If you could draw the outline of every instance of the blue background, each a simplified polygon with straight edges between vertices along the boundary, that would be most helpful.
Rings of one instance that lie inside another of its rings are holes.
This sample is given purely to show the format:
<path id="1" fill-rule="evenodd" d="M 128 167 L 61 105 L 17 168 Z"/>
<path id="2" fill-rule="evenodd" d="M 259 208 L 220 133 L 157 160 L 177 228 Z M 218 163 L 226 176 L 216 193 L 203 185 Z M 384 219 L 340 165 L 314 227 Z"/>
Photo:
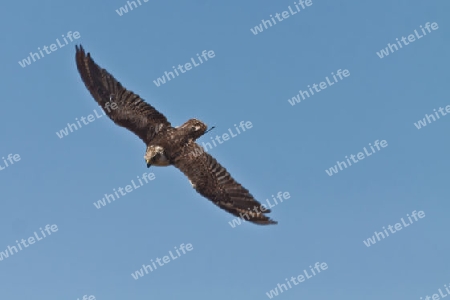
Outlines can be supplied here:
<path id="1" fill-rule="evenodd" d="M 413 124 L 434 110 L 450 104 L 448 89 L 450 8 L 449 1 L 315 1 L 306 9 L 255 36 L 249 30 L 271 15 L 286 10 L 294 1 L 150 1 L 119 17 L 115 10 L 127 4 L 124 0 L 34 1 L 3 2 L 0 24 L 3 45 L 1 53 L 2 104 L 0 156 L 17 153 L 23 159 L 0 172 L 2 208 L 0 212 L 0 252 L 48 224 L 57 224 L 59 231 L 0 262 L 1 299 L 81 299 L 83 295 L 93 295 L 98 299 L 268 299 L 265 293 L 317 262 L 327 262 L 327 270 L 276 297 L 280 299 L 416 299 L 430 295 L 450 282 L 448 181 L 450 116 L 444 117 L 419 131 Z M 243 121 L 252 121 L 251 129 L 209 151 L 227 170 L 261 202 L 280 191 L 290 193 L 291 198 L 273 208 L 270 216 L 280 223 L 275 226 L 259 226 L 248 223 L 233 228 L 227 223 L 235 218 L 196 193 L 182 173 L 173 167 L 150 169 L 157 179 L 99 210 L 92 203 L 147 171 L 143 157 L 146 146 L 135 135 L 104 117 L 61 139 L 55 134 L 76 119 L 100 109 L 83 85 L 75 65 L 75 44 L 81 44 L 102 67 L 164 114 L 175 127 L 194 117 L 217 129 L 197 140 L 201 143 Z M 216 57 L 157 88 L 152 82 L 175 65 L 185 63 L 203 50 L 214 50 Z M 330 177 L 324 171 L 349 154 L 355 154 L 376 140 L 386 140 L 389 147 Z M 286 101 L 310 84 L 319 83 L 339 69 L 349 69 L 350 76 L 293 107 Z M 136 281 L 130 274 L 183 243 L 192 243 L 194 250 Z M 439 29 L 381 60 L 376 54 L 388 44 L 412 33 L 427 22 L 438 22 Z M 384 227 L 398 222 L 414 210 L 424 210 L 426 217 L 368 248 L 362 242 Z M 18 61 L 50 44 L 69 31 L 79 31 L 81 38 L 22 69 Z"/>

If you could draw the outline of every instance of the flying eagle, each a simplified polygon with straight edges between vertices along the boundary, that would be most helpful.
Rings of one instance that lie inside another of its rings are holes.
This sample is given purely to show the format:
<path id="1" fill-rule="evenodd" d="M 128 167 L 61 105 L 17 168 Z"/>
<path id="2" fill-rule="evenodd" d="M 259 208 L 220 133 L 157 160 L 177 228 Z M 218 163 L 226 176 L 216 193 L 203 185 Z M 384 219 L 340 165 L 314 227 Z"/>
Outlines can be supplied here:
<path id="1" fill-rule="evenodd" d="M 85 85 L 93 97 L 113 122 L 118 125 L 126 128 L 136 134 L 146 145 L 146 152 L 144 156 L 147 166 L 167 166 L 172 165 L 181 170 L 188 178 L 191 184 L 196 191 L 219 207 L 236 216 L 259 225 L 278 224 L 265 215 L 269 210 L 256 201 L 249 191 L 231 177 L 227 170 L 223 167 L 195 141 L 207 132 L 207 126 L 199 120 L 192 118 L 179 127 L 172 127 L 164 115 L 157 111 L 154 107 L 147 103 L 137 95 L 123 87 L 109 72 L 97 65 L 88 53 L 86 54 L 82 46 L 76 46 L 76 60 L 77 68 Z"/>

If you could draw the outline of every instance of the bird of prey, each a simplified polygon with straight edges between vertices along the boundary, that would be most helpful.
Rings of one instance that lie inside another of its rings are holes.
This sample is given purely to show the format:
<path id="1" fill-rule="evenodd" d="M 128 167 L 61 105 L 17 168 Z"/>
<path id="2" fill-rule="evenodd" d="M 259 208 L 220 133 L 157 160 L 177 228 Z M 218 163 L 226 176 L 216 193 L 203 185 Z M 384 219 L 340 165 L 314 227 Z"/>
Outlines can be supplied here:
<path id="1" fill-rule="evenodd" d="M 201 146 L 197 144 L 196 140 L 207 132 L 207 126 L 198 119 L 190 119 L 182 125 L 173 128 L 164 115 L 159 112 L 152 106 L 144 101 L 140 96 L 125 88 L 107 71 L 95 63 L 90 54 L 85 52 L 82 46 L 76 46 L 76 65 L 82 80 L 92 96 L 114 123 L 129 130 L 138 136 L 146 145 L 146 152 L 144 156 L 147 166 L 166 166 L 173 165 L 185 174 L 196 191 L 222 209 L 240 218 L 259 225 L 278 224 L 265 215 L 271 211 L 263 206 L 251 195 L 247 189 L 233 179 L 224 167 L 219 164 L 212 156 L 205 152 Z"/>

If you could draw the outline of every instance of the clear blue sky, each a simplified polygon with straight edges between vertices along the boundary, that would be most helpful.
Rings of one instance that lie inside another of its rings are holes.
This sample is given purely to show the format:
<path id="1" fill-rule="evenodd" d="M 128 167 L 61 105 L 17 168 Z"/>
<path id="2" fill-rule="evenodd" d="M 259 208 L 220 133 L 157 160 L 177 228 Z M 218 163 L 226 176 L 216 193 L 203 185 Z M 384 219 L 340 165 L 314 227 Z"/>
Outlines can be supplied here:
<path id="1" fill-rule="evenodd" d="M 446 1 L 312 1 L 312 5 L 256 35 L 249 30 L 274 15 L 295 7 L 293 1 L 150 1 L 121 16 L 116 12 L 127 1 L 21 1 L 4 2 L 0 19 L 2 42 L 2 104 L 0 157 L 19 154 L 20 160 L 0 171 L 2 208 L 0 212 L 0 252 L 33 235 L 46 225 L 56 224 L 59 230 L 0 261 L 1 299 L 82 299 L 82 295 L 93 295 L 98 299 L 269 299 L 265 293 L 318 262 L 326 262 L 328 269 L 280 294 L 273 299 L 417 299 L 433 294 L 450 283 L 448 171 L 450 167 L 450 116 L 444 116 L 419 130 L 414 124 L 435 110 L 449 105 L 450 2 Z M 75 44 L 82 44 L 97 61 L 127 87 L 163 112 L 175 127 L 194 117 L 216 128 L 198 141 L 204 143 L 242 121 L 251 121 L 254 127 L 209 151 L 244 186 L 261 202 L 280 191 L 290 193 L 291 197 L 273 208 L 270 216 L 280 224 L 266 227 L 247 223 L 233 228 L 227 223 L 235 219 L 195 192 L 183 174 L 173 167 L 147 169 L 143 157 L 146 146 L 134 134 L 103 117 L 60 139 L 55 133 L 99 108 L 82 83 L 74 62 Z M 93 203 L 149 170 L 157 178 L 105 207 L 97 210 Z M 130 274 L 183 243 L 192 243 L 193 250 L 135 281 Z M 188 62 L 203 50 L 214 50 L 215 57 L 159 87 L 152 82 L 173 67 Z M 436 22 L 440 28 L 381 59 L 376 53 L 429 22 Z M 338 70 L 348 70 L 351 75 L 294 106 L 287 101 L 312 84 L 319 84 Z M 79 31 L 80 38 L 23 68 L 18 62 L 69 32 Z M 362 243 L 384 227 L 394 225 L 414 211 L 424 211 L 425 217 L 369 247 Z M 325 171 L 352 154 L 356 155 L 377 140 L 386 140 L 388 146 L 330 177 Z"/>

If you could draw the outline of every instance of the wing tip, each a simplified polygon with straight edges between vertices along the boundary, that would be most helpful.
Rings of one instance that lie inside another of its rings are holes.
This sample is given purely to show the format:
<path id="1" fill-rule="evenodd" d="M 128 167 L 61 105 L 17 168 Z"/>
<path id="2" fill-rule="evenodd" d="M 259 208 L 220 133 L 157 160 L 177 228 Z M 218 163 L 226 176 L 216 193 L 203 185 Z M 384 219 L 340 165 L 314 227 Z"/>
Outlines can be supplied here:
<path id="1" fill-rule="evenodd" d="M 259 225 L 277 225 L 278 223 L 277 221 L 271 220 L 272 219 L 265 217 L 268 219 L 264 220 L 249 220 L 249 221 Z"/>
<path id="2" fill-rule="evenodd" d="M 89 51 L 86 55 L 86 52 L 84 48 L 80 43 L 79 45 L 75 45 L 76 52 L 75 57 L 76 57 L 76 61 L 80 61 L 80 62 L 85 60 L 86 58 L 91 59 L 91 57 Z"/>
<path id="3" fill-rule="evenodd" d="M 84 57 L 85 51 L 82 45 L 81 44 L 79 45 L 76 44 L 75 46 L 76 52 L 76 54 L 83 54 Z"/>
<path id="4" fill-rule="evenodd" d="M 256 213 L 251 212 L 253 211 L 247 210 L 249 211 L 245 211 L 245 213 L 239 212 L 230 212 L 233 214 L 237 216 L 246 221 L 259 225 L 275 225 L 279 223 L 266 215 L 268 213 L 267 211 Z"/>

